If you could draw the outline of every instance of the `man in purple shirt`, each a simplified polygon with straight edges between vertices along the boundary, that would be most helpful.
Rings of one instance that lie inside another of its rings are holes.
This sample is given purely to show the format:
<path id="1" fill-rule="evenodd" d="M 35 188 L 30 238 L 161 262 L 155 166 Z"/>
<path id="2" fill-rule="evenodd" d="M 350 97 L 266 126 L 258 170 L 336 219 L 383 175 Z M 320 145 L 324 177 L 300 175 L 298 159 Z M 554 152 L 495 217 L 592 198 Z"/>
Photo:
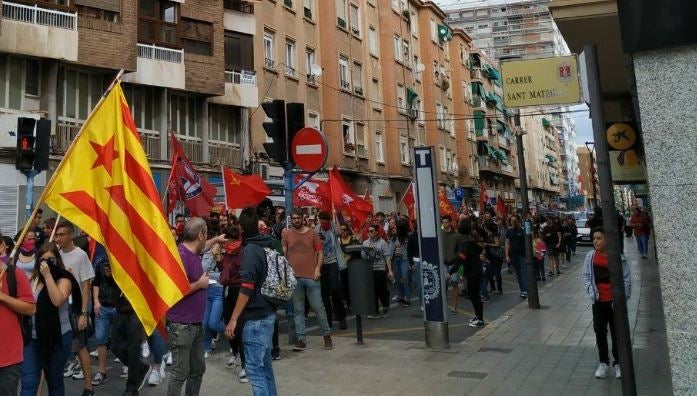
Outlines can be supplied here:
<path id="1" fill-rule="evenodd" d="M 178 248 L 191 288 L 190 293 L 172 307 L 166 315 L 170 322 L 168 328 L 173 364 L 167 391 L 167 396 L 180 396 L 182 387 L 186 381 L 185 395 L 198 395 L 205 370 L 203 343 L 204 331 L 202 325 L 206 301 L 206 290 L 209 284 L 208 274 L 203 271 L 201 255 L 215 243 L 224 242 L 224 236 L 220 236 L 207 241 L 207 227 L 205 221 L 200 218 L 192 218 L 185 225 L 181 243 Z"/>

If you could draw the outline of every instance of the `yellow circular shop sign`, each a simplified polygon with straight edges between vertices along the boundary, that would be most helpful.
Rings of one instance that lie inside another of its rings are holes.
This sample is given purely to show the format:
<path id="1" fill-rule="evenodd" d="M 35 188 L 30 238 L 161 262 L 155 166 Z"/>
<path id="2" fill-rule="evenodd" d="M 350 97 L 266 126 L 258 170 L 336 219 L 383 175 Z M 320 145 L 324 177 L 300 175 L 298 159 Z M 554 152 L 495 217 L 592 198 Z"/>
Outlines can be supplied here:
<path id="1" fill-rule="evenodd" d="M 618 150 L 626 150 L 632 148 L 636 142 L 637 138 L 635 130 L 629 125 L 625 123 L 615 123 L 609 127 L 606 133 L 607 141 L 611 149 Z"/>

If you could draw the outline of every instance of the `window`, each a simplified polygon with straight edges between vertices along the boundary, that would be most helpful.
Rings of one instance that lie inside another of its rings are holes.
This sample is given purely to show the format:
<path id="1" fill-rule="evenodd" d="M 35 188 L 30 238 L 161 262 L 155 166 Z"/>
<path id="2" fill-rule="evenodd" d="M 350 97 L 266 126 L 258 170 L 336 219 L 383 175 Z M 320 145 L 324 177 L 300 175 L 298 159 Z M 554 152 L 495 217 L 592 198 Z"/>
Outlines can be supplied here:
<path id="1" fill-rule="evenodd" d="M 454 166 L 452 152 L 452 151 L 448 149 L 447 148 L 445 157 L 446 167 L 446 172 L 450 172 L 454 170 Z"/>
<path id="2" fill-rule="evenodd" d="M 181 34 L 182 44 L 185 51 L 190 53 L 209 56 L 212 56 L 213 27 L 212 23 L 186 18 L 182 18 L 182 29 Z"/>
<path id="3" fill-rule="evenodd" d="M 303 0 L 304 12 L 304 17 L 310 20 L 313 20 L 314 4 L 314 0 Z"/>
<path id="4" fill-rule="evenodd" d="M 344 153 L 352 153 L 355 149 L 355 143 L 353 129 L 353 124 L 351 120 L 347 118 L 343 118 L 342 124 L 342 128 L 343 148 Z"/>
<path id="5" fill-rule="evenodd" d="M 146 43 L 157 44 L 166 44 L 179 46 L 180 42 L 178 26 L 179 16 L 178 2 L 164 0 L 140 0 L 138 11 L 138 41 Z"/>
<path id="6" fill-rule="evenodd" d="M 438 42 L 437 27 L 436 21 L 434 19 L 430 19 L 430 27 L 431 39 L 436 42 Z"/>
<path id="7" fill-rule="evenodd" d="M 23 71 L 22 58 L 8 56 L 4 54 L 0 53 L 0 107 L 15 109 L 21 109 L 22 99 L 22 73 Z"/>
<path id="8" fill-rule="evenodd" d="M 373 100 L 373 107 L 381 107 L 381 100 L 380 89 L 379 80 L 374 78 L 370 81 L 372 81 L 371 92 L 371 100 Z"/>
<path id="9" fill-rule="evenodd" d="M 423 101 L 419 100 L 418 101 L 418 106 L 419 112 L 420 118 L 419 116 L 418 122 L 420 125 L 424 125 L 425 124 L 424 117 L 425 119 L 425 114 L 424 105 Z"/>
<path id="10" fill-rule="evenodd" d="M 347 17 L 346 15 L 347 11 L 346 9 L 347 5 L 346 0 L 336 0 L 337 19 L 337 23 L 340 28 L 345 29 L 346 29 L 347 25 L 346 20 L 347 22 Z"/>
<path id="11" fill-rule="evenodd" d="M 59 77 L 63 79 L 62 87 L 58 87 L 61 92 L 57 96 L 57 107 L 59 115 L 63 117 L 80 120 L 86 120 L 89 114 L 99 101 L 104 88 L 102 78 L 100 74 L 94 74 L 67 69 L 64 69 L 59 72 Z M 133 103 L 134 107 L 138 103 Z M 21 77 L 19 80 L 21 85 Z"/>
<path id="12" fill-rule="evenodd" d="M 350 20 L 349 20 L 352 33 L 359 37 L 361 36 L 361 32 L 360 25 L 361 27 L 360 14 L 360 10 L 358 5 L 351 3 L 350 6 Z"/>
<path id="13" fill-rule="evenodd" d="M 397 110 L 400 112 L 405 112 L 406 110 L 405 88 L 404 87 L 401 83 L 397 83 Z"/>
<path id="14" fill-rule="evenodd" d="M 362 96 L 364 93 L 363 94 L 362 75 L 362 65 L 359 63 L 354 63 L 353 66 L 353 76 L 352 80 L 355 93 Z"/>
<path id="15" fill-rule="evenodd" d="M 225 31 L 224 36 L 225 69 L 231 71 L 238 70 L 254 71 L 253 52 L 253 36 L 241 33 L 230 31 Z"/>
<path id="16" fill-rule="evenodd" d="M 410 17 L 411 24 L 410 22 L 411 29 L 411 33 L 416 37 L 418 37 L 418 22 L 417 15 L 415 11 L 410 11 L 411 19 Z"/>
<path id="17" fill-rule="evenodd" d="M 375 135 L 375 154 L 374 152 L 376 162 L 379 163 L 384 163 L 383 142 L 383 136 L 381 132 L 377 131 Z"/>
<path id="18" fill-rule="evenodd" d="M 100 1 L 99 6 L 105 8 L 105 9 L 98 8 L 93 6 L 77 5 L 78 15 L 90 18 L 99 19 L 110 22 L 119 22 L 119 13 L 120 9 L 119 6 L 119 2 L 111 2 L 101 3 Z"/>
<path id="19" fill-rule="evenodd" d="M 374 26 L 370 26 L 369 29 L 369 43 L 370 53 L 373 55 L 378 56 L 378 42 L 376 30 Z"/>
<path id="20" fill-rule="evenodd" d="M 275 55 L 274 51 L 275 35 L 274 33 L 265 30 L 263 39 L 264 41 L 264 53 L 265 61 L 264 66 L 268 68 L 275 68 Z"/>
<path id="21" fill-rule="evenodd" d="M 447 166 L 446 151 L 445 147 L 441 146 L 440 146 L 439 150 L 440 158 L 440 167 L 442 172 L 447 172 L 448 170 Z"/>
<path id="22" fill-rule="evenodd" d="M 365 125 L 361 123 L 355 123 L 355 134 L 357 153 L 359 157 L 367 158 L 368 156 L 367 148 L 365 144 Z"/>
<path id="23" fill-rule="evenodd" d="M 320 128 L 320 124 L 319 113 L 309 110 L 308 112 L 308 116 L 307 125 L 314 128 L 318 129 Z"/>
<path id="24" fill-rule="evenodd" d="M 401 39 L 398 35 L 394 35 L 394 50 L 395 58 L 396 60 L 401 62 L 402 60 L 402 56 Z"/>
<path id="25" fill-rule="evenodd" d="M 403 39 L 402 42 L 402 58 L 406 64 L 407 63 L 408 63 L 411 58 L 409 43 L 408 41 Z"/>
<path id="26" fill-rule="evenodd" d="M 474 156 L 470 156 L 470 162 L 469 173 L 471 177 L 476 177 L 478 174 L 478 165 L 476 160 L 475 162 L 475 158 Z"/>
<path id="27" fill-rule="evenodd" d="M 39 94 L 40 81 L 39 80 L 39 61 L 32 59 L 26 59 L 25 64 L 25 94 L 28 95 L 38 96 Z"/>
<path id="28" fill-rule="evenodd" d="M 339 60 L 340 82 L 340 88 L 346 90 L 350 90 L 349 71 L 348 58 L 340 54 Z"/>
<path id="29" fill-rule="evenodd" d="M 295 41 L 290 39 L 286 39 L 285 46 L 285 58 L 286 70 L 285 75 L 295 77 L 296 75 L 295 47 Z"/>
<path id="30" fill-rule="evenodd" d="M 161 96 L 158 88 L 149 86 L 125 84 L 123 86 L 124 93 L 129 104 L 134 121 L 139 130 L 148 130 L 154 132 L 160 130 L 162 117 L 166 117 L 166 114 L 162 114 L 160 109 L 161 103 Z M 100 80 L 94 82 L 101 87 L 101 77 L 93 76 Z"/>
<path id="31" fill-rule="evenodd" d="M 176 94 L 170 94 L 170 100 L 169 121 L 172 129 L 174 130 L 176 134 L 196 138 L 200 138 L 200 132 L 197 127 L 198 113 L 197 99 L 193 96 L 189 96 Z"/>
<path id="32" fill-rule="evenodd" d="M 407 137 L 403 136 L 400 136 L 400 159 L 402 164 L 405 165 L 409 165 L 410 163 L 409 146 Z"/>
<path id="33" fill-rule="evenodd" d="M 414 55 L 413 59 L 413 63 L 412 68 L 414 72 L 414 79 L 417 81 L 421 81 L 421 72 L 418 71 L 419 59 L 418 55 Z"/>
<path id="34" fill-rule="evenodd" d="M 315 50 L 311 48 L 306 48 L 305 54 L 306 62 L 306 75 L 309 76 L 313 76 L 314 78 L 314 74 L 312 71 L 312 67 L 316 64 L 315 59 Z"/>
<path id="35" fill-rule="evenodd" d="M 215 142 L 220 142 L 236 144 L 240 144 L 241 136 L 241 122 L 240 111 L 229 106 L 209 104 L 209 140 Z"/>

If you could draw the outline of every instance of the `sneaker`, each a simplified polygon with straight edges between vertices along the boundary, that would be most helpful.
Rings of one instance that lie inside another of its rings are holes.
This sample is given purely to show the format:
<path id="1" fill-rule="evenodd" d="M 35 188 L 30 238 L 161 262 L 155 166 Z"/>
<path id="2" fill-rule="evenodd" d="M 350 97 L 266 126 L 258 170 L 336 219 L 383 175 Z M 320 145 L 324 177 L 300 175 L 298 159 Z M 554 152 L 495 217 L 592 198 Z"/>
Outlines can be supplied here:
<path id="1" fill-rule="evenodd" d="M 481 302 L 486 303 L 484 302 L 488 302 L 491 300 L 487 297 L 482 297 L 481 300 Z"/>
<path id="2" fill-rule="evenodd" d="M 366 317 L 369 319 L 379 319 L 380 317 L 380 315 L 378 314 L 371 314 Z"/>
<path id="3" fill-rule="evenodd" d="M 281 359 L 280 348 L 273 348 L 272 351 L 272 360 L 279 360 Z"/>
<path id="4" fill-rule="evenodd" d="M 563 272 L 557 271 L 556 274 L 556 276 L 560 276 L 562 273 Z"/>
<path id="5" fill-rule="evenodd" d="M 94 377 L 91 383 L 94 386 L 99 386 L 107 382 L 108 378 L 106 373 L 98 372 L 97 372 Z"/>
<path id="6" fill-rule="evenodd" d="M 304 341 L 300 341 L 300 340 L 296 342 L 293 348 L 293 351 L 300 352 L 300 351 L 304 351 L 307 349 L 306 344 Z"/>
<path id="7" fill-rule="evenodd" d="M 77 367 L 79 368 L 76 368 L 72 376 L 73 379 L 76 380 L 83 380 L 85 377 L 84 372 L 81 367 Z"/>
<path id="8" fill-rule="evenodd" d="M 555 275 L 554 272 L 550 271 L 549 272 L 547 275 L 547 276 L 552 277 L 556 276 Z"/>
<path id="9" fill-rule="evenodd" d="M 149 376 L 147 381 L 149 386 L 156 386 L 160 384 L 161 382 L 160 370 L 152 370 Z"/>
<path id="10" fill-rule="evenodd" d="M 91 389 L 89 389 L 85 388 L 82 393 L 81 395 L 84 396 L 94 396 L 94 391 Z"/>
<path id="11" fill-rule="evenodd" d="M 449 312 L 450 315 L 456 315 L 457 313 L 458 312 L 454 309 L 450 309 Z"/>
<path id="12" fill-rule="evenodd" d="M 344 330 L 348 329 L 347 328 L 347 322 L 345 318 L 339 320 L 339 329 Z"/>
<path id="13" fill-rule="evenodd" d="M 326 350 L 330 350 L 334 348 L 331 336 L 329 335 L 327 335 L 323 337 L 324 339 L 324 349 Z"/>
<path id="14" fill-rule="evenodd" d="M 238 356 L 233 354 L 228 359 L 226 363 L 226 366 L 229 368 L 233 368 L 237 362 L 238 360 Z"/>
<path id="15" fill-rule="evenodd" d="M 140 346 L 141 350 L 141 356 L 143 359 L 147 359 L 150 355 L 150 349 L 148 344 L 147 341 L 143 341 Z"/>
<path id="16" fill-rule="evenodd" d="M 391 300 L 393 301 L 397 301 L 401 299 L 399 296 L 395 295 Z"/>
<path id="17" fill-rule="evenodd" d="M 144 368 L 140 376 L 139 376 L 136 383 L 138 384 L 138 391 L 140 391 L 143 387 L 148 379 L 149 379 L 150 375 L 153 371 L 151 366 L 147 365 L 145 369 Z"/>
<path id="18" fill-rule="evenodd" d="M 92 357 L 98 357 L 98 351 L 96 350 L 93 351 L 88 354 Z"/>
<path id="19" fill-rule="evenodd" d="M 608 364 L 604 363 L 600 363 L 598 367 L 595 372 L 595 377 L 600 379 L 602 378 L 606 378 L 608 375 L 609 368 Z"/>
<path id="20" fill-rule="evenodd" d="M 239 373 L 239 377 L 238 375 L 239 381 L 241 383 L 248 383 L 249 381 L 246 375 L 246 372 L 244 368 L 242 368 Z"/>
<path id="21" fill-rule="evenodd" d="M 79 366 L 79 364 L 75 358 L 74 358 L 70 360 L 69 360 L 64 369 L 64 373 L 63 374 L 64 378 L 67 378 L 72 377 L 75 372 L 75 371 Z"/>
<path id="22" fill-rule="evenodd" d="M 470 327 L 477 328 L 485 326 L 485 322 L 477 318 L 472 318 L 474 319 L 470 320 L 468 324 Z"/>
<path id="23" fill-rule="evenodd" d="M 211 356 L 211 352 L 209 351 L 205 351 L 204 354 L 204 359 L 209 359 Z"/>
<path id="24" fill-rule="evenodd" d="M 403 300 L 401 304 L 402 304 L 403 307 L 409 307 L 411 306 L 411 302 L 407 300 Z"/>
<path id="25" fill-rule="evenodd" d="M 112 360 L 116 363 L 121 363 L 120 359 L 117 357 Z"/>
<path id="26" fill-rule="evenodd" d="M 614 365 L 615 376 L 617 379 L 621 379 L 621 371 L 619 363 Z"/>
<path id="27" fill-rule="evenodd" d="M 170 352 L 169 351 L 163 359 L 166 363 L 167 366 L 172 366 L 172 353 Z"/>
<path id="28" fill-rule="evenodd" d="M 220 333 L 217 333 L 215 337 L 211 339 L 211 349 L 214 350 L 215 350 L 217 346 L 217 341 L 218 343 Z"/>
<path id="29" fill-rule="evenodd" d="M 390 317 L 389 310 L 387 309 L 383 309 L 383 311 L 381 315 L 382 318 L 388 318 Z"/>
<path id="30" fill-rule="evenodd" d="M 122 366 L 121 375 L 120 373 L 120 378 L 128 378 L 128 367 L 126 366 Z"/>

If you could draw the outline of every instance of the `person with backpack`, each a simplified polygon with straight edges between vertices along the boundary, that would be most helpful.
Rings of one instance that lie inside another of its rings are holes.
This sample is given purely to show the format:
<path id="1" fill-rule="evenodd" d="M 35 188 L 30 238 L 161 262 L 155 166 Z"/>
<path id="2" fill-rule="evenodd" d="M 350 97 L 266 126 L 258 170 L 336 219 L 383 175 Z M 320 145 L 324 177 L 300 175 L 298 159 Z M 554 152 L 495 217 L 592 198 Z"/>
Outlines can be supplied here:
<path id="1" fill-rule="evenodd" d="M 36 254 L 37 261 L 30 280 L 36 304 L 36 311 L 32 319 L 31 340 L 24 348 L 24 359 L 21 370 L 21 396 L 36 396 L 43 371 L 49 395 L 65 395 L 63 369 L 72 347 L 74 329 L 71 318 L 81 316 L 82 296 L 80 286 L 75 278 L 65 267 L 57 245 L 53 242 L 42 246 Z M 70 297 L 73 304 L 68 303 Z"/>
<path id="2" fill-rule="evenodd" d="M 0 260 L 0 332 L 3 336 L 3 342 L 0 342 L 0 395 L 16 395 L 20 380 L 21 368 L 24 357 L 23 350 L 25 343 L 25 332 L 23 316 L 33 316 L 37 310 L 28 278 L 22 270 L 13 265 L 8 265 L 6 261 Z M 0 238 L 0 245 L 5 245 L 4 241 Z"/>
<path id="3" fill-rule="evenodd" d="M 255 208 L 249 207 L 242 210 L 239 220 L 244 239 L 244 247 L 242 251 L 240 274 L 241 283 L 238 296 L 230 319 L 225 329 L 225 334 L 228 339 L 239 337 L 238 324 L 242 329 L 242 340 L 246 360 L 245 365 L 246 375 L 250 380 L 253 396 L 277 396 L 277 391 L 272 364 L 272 339 L 276 317 L 275 308 L 269 300 L 261 293 L 268 276 L 268 257 L 274 242 L 272 236 L 260 234 L 258 230 L 258 218 Z M 281 257 L 274 253 L 275 258 Z"/>

